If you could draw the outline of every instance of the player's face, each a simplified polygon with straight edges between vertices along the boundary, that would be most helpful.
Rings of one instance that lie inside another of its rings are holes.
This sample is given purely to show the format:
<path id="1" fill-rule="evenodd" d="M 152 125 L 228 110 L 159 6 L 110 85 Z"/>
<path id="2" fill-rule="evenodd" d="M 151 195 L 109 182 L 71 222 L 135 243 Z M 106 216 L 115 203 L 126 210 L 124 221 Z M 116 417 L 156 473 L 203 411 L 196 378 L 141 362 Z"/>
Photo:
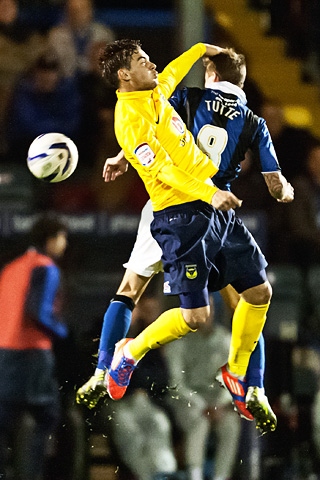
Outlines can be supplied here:
<path id="1" fill-rule="evenodd" d="M 155 88 L 158 84 L 158 73 L 156 69 L 156 65 L 149 60 L 149 57 L 143 50 L 139 49 L 132 56 L 131 65 L 130 70 L 127 70 L 128 80 L 130 87 L 131 91 L 138 91 L 151 90 Z"/>
<path id="2" fill-rule="evenodd" d="M 56 236 L 52 237 L 47 240 L 46 247 L 46 252 L 49 256 L 53 258 L 58 259 L 63 256 L 64 253 L 66 249 L 68 242 L 67 237 L 67 233 L 64 231 L 59 231 Z"/>

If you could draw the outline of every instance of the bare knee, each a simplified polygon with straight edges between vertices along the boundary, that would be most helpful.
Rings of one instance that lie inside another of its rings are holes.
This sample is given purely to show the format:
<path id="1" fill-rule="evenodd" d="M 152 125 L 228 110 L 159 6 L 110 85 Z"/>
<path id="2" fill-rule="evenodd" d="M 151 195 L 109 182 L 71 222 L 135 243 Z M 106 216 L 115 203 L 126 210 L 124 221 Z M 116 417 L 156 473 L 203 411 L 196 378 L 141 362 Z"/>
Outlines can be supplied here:
<path id="1" fill-rule="evenodd" d="M 269 303 L 271 299 L 272 295 L 272 288 L 269 282 L 268 281 L 264 282 L 264 283 L 248 289 L 243 292 L 242 291 L 241 297 L 247 302 L 253 305 L 263 305 Z"/>
<path id="2" fill-rule="evenodd" d="M 150 281 L 152 277 L 145 277 L 137 274 L 131 270 L 127 269 L 125 273 L 118 289 L 117 294 L 126 296 L 132 299 L 135 304 L 137 304 L 141 296 L 145 290 Z"/>
<path id="3" fill-rule="evenodd" d="M 196 329 L 198 328 L 205 323 L 210 319 L 210 305 L 202 307 L 193 309 L 187 309 L 181 308 L 181 311 L 184 319 L 188 326 L 192 329 Z"/>

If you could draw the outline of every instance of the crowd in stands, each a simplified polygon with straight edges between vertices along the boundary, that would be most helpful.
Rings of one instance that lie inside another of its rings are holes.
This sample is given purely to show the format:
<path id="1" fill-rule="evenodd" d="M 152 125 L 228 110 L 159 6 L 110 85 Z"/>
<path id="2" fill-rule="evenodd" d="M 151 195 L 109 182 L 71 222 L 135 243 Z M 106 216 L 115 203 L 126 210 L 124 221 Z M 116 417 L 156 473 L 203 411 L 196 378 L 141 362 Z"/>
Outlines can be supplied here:
<path id="1" fill-rule="evenodd" d="M 37 28 L 24 21 L 23 8 L 17 0 L 0 0 L 0 98 L 1 110 L 0 115 L 1 161 L 2 167 L 24 169 L 28 147 L 35 137 L 43 133 L 57 131 L 71 137 L 78 146 L 80 160 L 77 170 L 66 186 L 61 184 L 47 188 L 33 181 L 34 201 L 30 208 L 72 211 L 103 209 L 113 213 L 124 209 L 129 203 L 131 211 L 137 214 L 147 197 L 134 171 L 119 183 L 116 196 L 113 191 L 104 198 L 102 191 L 106 190 L 101 178 L 102 168 L 106 155 L 117 154 L 118 148 L 113 131 L 113 111 L 116 97 L 114 91 L 106 87 L 100 75 L 97 61 L 100 47 L 115 38 L 115 32 L 107 25 L 96 18 L 93 0 L 68 0 L 64 5 L 60 4 L 53 25 L 44 30 L 42 25 Z"/>

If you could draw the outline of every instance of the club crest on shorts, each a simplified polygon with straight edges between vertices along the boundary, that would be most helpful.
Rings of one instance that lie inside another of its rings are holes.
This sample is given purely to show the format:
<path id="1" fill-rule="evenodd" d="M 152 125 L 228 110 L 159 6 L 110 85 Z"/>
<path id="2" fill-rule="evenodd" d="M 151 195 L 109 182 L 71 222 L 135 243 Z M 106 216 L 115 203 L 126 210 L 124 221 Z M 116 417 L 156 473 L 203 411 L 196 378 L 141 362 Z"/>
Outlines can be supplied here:
<path id="1" fill-rule="evenodd" d="M 185 265 L 186 273 L 186 277 L 191 280 L 192 280 L 198 277 L 197 265 L 195 264 L 191 265 Z"/>

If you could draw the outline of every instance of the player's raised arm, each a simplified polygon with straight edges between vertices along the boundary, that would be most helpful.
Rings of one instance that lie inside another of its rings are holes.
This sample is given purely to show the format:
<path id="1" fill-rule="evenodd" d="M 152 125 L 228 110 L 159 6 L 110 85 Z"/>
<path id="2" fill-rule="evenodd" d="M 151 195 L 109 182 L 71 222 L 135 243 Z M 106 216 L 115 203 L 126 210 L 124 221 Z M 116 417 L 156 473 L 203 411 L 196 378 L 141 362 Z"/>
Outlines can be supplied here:
<path id="1" fill-rule="evenodd" d="M 218 55 L 218 54 L 226 51 L 227 49 L 214 45 L 208 44 L 205 43 L 206 51 L 205 56 L 211 57 L 212 56 Z"/>

